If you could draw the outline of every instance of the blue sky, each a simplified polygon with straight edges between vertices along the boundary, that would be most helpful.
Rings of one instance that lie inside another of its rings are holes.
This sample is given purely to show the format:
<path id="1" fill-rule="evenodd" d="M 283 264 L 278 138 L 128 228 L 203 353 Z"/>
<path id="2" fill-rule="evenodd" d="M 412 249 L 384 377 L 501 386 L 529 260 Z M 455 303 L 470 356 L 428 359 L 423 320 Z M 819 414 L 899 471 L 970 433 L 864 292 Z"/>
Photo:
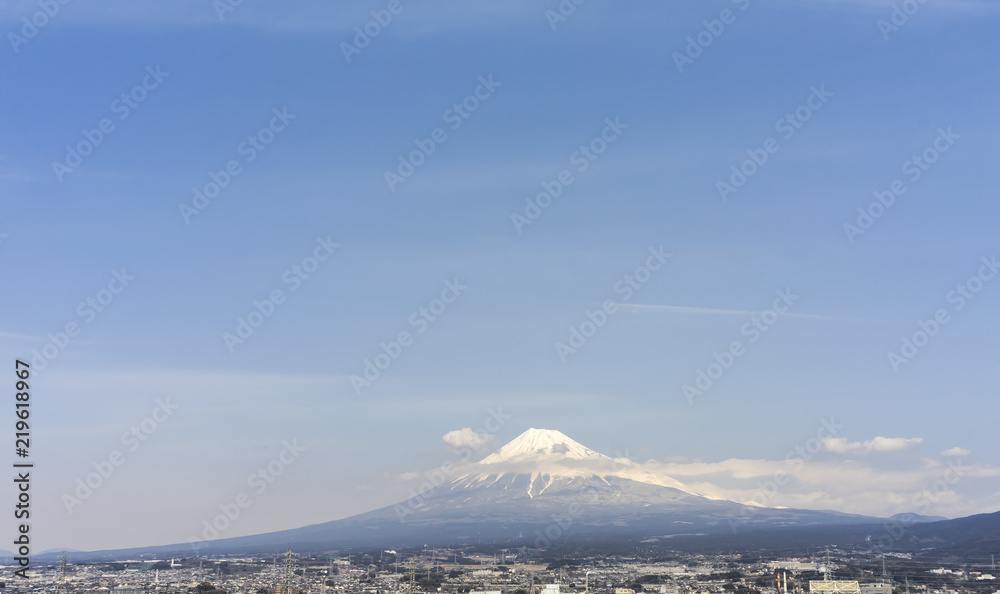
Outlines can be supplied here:
<path id="1" fill-rule="evenodd" d="M 998 91 L 997 10 L 988 2 L 930 2 L 885 36 L 877 23 L 892 18 L 894 4 L 880 1 L 759 2 L 584 3 L 553 29 L 547 16 L 557 2 L 410 2 L 349 62 L 342 49 L 387 3 L 245 3 L 220 19 L 209 0 L 163 3 L 122 1 L 64 6 L 25 43 L 10 43 L 0 64 L 7 89 L 0 175 L 5 207 L 0 226 L 0 261 L 6 280 L 0 352 L 5 360 L 31 358 L 72 322 L 81 331 L 35 374 L 32 387 L 37 537 L 41 548 L 107 548 L 186 541 L 292 440 L 306 448 L 223 534 L 236 536 L 330 520 L 400 501 L 420 473 L 455 458 L 441 437 L 453 430 L 484 427 L 492 408 L 508 416 L 490 443 L 501 444 L 531 426 L 558 429 L 601 453 L 637 460 L 741 501 L 831 418 L 841 427 L 771 503 L 885 515 L 915 509 L 914 499 L 958 462 L 964 470 L 927 512 L 953 517 L 1000 508 L 1000 464 L 994 448 L 1000 287 L 984 279 L 959 311 L 953 294 L 997 254 L 995 169 Z M 439 127 L 446 137 L 406 181 L 390 189 L 385 177 Z M 577 352 L 561 358 L 557 347 L 609 299 L 619 307 Z M 403 331 L 412 340 L 360 395 L 351 380 Z M 72 172 L 58 176 L 52 168 L 107 117 L 114 127 Z M 520 233 L 511 219 L 565 170 L 573 179 Z M 244 342 L 228 347 L 225 336 L 277 289 L 282 302 Z M 188 222 L 179 209 L 233 160 L 239 172 Z M 737 191 L 722 199 L 717 187 L 771 138 L 776 148 Z M 132 452 L 121 437 L 167 398 L 177 407 Z M 675 58 L 726 9 L 732 22 L 680 72 Z M 688 400 L 684 392 L 736 340 L 743 352 L 706 390 Z M 949 319 L 907 363 L 889 360 L 939 309 Z M 861 235 L 844 232 L 897 179 L 906 189 Z M 77 484 L 117 450 L 125 460 L 89 496 L 67 506 Z M 7 42 L 41 9 L 36 2 L 9 2 L 0 11 Z M 797 296 L 756 341 L 744 325 L 774 302 L 779 290 Z M 651 249 L 671 254 L 625 302 L 615 287 L 647 263 Z M 496 83 L 456 130 L 445 113 L 477 92 L 481 77 Z M 583 172 L 575 153 L 605 133 L 608 119 L 624 124 Z M 808 103 L 816 88 L 826 95 L 789 139 L 775 124 Z M 309 267 L 320 240 L 339 245 L 297 284 L 293 266 Z M 934 160 L 915 181 L 905 163 L 929 150 Z M 247 136 L 271 141 L 248 162 Z M 469 287 L 439 304 L 446 282 Z M 86 300 L 112 299 L 91 317 Z M 112 271 L 135 277 L 122 288 Z M 432 321 L 419 310 L 444 306 Z"/>

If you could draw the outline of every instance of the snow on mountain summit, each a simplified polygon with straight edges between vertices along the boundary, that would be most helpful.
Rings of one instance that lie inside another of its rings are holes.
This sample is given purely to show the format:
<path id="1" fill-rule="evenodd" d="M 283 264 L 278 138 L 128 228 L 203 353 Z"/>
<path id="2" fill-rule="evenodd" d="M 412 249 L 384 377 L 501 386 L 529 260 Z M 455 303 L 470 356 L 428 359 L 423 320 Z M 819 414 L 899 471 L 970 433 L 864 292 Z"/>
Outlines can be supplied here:
<path id="1" fill-rule="evenodd" d="M 591 460 L 610 460 L 610 458 L 592 450 L 575 441 L 559 431 L 553 430 L 530 428 L 514 439 L 503 446 L 496 452 L 481 460 L 479 464 L 493 464 L 505 462 L 518 462 L 535 460 L 541 457 L 553 456 L 562 459 Z"/>
<path id="2" fill-rule="evenodd" d="M 549 484 L 558 477 L 565 479 L 594 477 L 606 483 L 614 477 L 651 485 L 666 487 L 714 501 L 719 498 L 697 490 L 663 473 L 651 473 L 641 465 L 625 458 L 616 459 L 597 452 L 579 443 L 557 430 L 530 428 L 473 466 L 470 473 L 454 480 L 453 487 L 496 483 L 506 476 L 515 478 L 519 475 L 530 476 L 532 486 L 542 476 L 546 477 L 545 482 Z M 527 493 L 533 494 L 530 487 Z"/>

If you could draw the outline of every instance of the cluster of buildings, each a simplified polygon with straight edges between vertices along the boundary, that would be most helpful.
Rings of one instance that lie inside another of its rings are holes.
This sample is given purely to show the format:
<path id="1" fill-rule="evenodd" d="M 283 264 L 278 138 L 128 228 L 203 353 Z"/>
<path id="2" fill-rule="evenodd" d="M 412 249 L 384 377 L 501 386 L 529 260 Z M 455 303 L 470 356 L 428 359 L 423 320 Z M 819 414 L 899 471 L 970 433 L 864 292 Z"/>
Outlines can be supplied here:
<path id="1" fill-rule="evenodd" d="M 505 550 L 487 552 L 458 549 L 423 549 L 399 552 L 388 550 L 348 555 L 305 552 L 250 556 L 55 564 L 36 570 L 29 581 L 7 576 L 2 586 L 7 592 L 71 594 L 545 594 L 1000 594 L 1000 581 L 987 571 L 971 571 L 966 567 L 913 567 L 905 578 L 892 578 L 873 570 L 858 577 L 858 566 L 833 567 L 831 563 L 806 559 L 748 560 L 745 555 L 707 556 L 677 553 L 654 559 L 615 555 L 554 558 L 537 551 Z M 8 567 L 5 574 L 12 576 L 14 567 Z"/>

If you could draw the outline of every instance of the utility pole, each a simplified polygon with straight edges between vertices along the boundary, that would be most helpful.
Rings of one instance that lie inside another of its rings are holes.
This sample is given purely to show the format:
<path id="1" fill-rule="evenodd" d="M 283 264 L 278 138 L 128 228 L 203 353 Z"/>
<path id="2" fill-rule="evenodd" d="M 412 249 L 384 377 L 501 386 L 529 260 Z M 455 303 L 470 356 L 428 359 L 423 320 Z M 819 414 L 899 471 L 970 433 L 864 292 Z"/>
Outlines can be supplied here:
<path id="1" fill-rule="evenodd" d="M 293 571 L 293 565 L 292 548 L 288 547 L 286 554 L 284 583 L 283 590 L 283 594 L 291 594 L 291 587 Z"/>
<path id="2" fill-rule="evenodd" d="M 61 593 L 65 594 L 67 588 L 66 581 L 66 567 L 67 563 L 65 550 L 62 555 L 61 562 L 61 576 L 60 585 L 59 589 Z"/>

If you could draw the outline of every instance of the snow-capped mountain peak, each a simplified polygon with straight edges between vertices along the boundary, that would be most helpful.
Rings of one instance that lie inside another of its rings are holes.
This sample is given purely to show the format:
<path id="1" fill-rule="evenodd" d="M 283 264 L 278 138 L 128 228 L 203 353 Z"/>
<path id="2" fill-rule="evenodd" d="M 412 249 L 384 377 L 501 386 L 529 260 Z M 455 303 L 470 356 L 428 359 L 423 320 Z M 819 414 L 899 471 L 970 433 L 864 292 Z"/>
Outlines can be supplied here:
<path id="1" fill-rule="evenodd" d="M 533 496 L 532 487 L 542 482 L 535 479 L 544 476 L 546 485 L 557 479 L 595 479 L 606 483 L 614 477 L 645 484 L 671 488 L 684 493 L 712 500 L 720 499 L 702 492 L 662 473 L 651 474 L 643 466 L 625 458 L 615 459 L 588 448 L 556 430 L 530 428 L 470 468 L 468 473 L 453 481 L 453 488 L 474 485 L 500 484 L 505 476 L 514 481 L 519 476 L 530 477 L 529 496 Z"/>
<path id="2" fill-rule="evenodd" d="M 504 445 L 496 452 L 481 460 L 479 464 L 495 464 L 507 462 L 519 462 L 535 460 L 547 457 L 556 457 L 560 459 L 587 460 L 610 460 L 610 458 L 590 449 L 575 441 L 559 431 L 544 429 L 529 428 L 513 440 Z"/>

